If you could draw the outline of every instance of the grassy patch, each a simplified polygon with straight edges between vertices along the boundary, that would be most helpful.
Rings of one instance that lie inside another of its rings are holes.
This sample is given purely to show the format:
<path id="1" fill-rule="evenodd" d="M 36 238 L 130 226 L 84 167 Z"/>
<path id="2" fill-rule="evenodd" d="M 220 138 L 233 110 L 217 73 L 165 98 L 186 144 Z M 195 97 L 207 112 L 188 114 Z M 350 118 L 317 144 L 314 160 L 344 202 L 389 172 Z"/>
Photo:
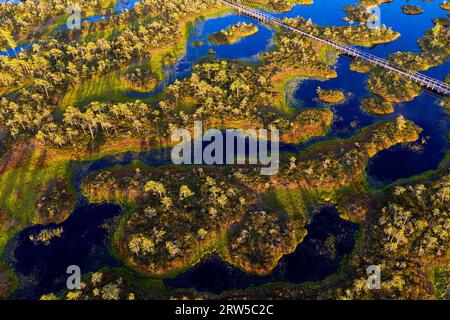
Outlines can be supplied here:
<path id="1" fill-rule="evenodd" d="M 35 149 L 30 156 L 24 160 L 19 168 L 13 168 L 6 171 L 0 176 L 0 208 L 7 217 L 8 223 L 4 224 L 0 230 L 0 252 L 2 252 L 5 244 L 13 235 L 28 224 L 34 222 L 36 209 L 35 206 L 39 196 L 39 192 L 40 188 L 53 178 L 60 177 L 68 178 L 70 172 L 68 169 L 67 162 L 60 162 L 54 163 L 48 166 L 41 166 L 46 155 Z"/>
<path id="2" fill-rule="evenodd" d="M 85 80 L 81 83 L 68 90 L 61 102 L 61 106 L 63 109 L 69 106 L 83 106 L 95 101 L 104 101 L 125 102 L 129 100 L 135 100 L 133 99 L 128 99 L 124 93 L 128 88 L 127 84 L 122 80 L 120 71 L 114 71 L 102 76 L 94 76 L 93 78 Z"/>
<path id="3" fill-rule="evenodd" d="M 55 178 L 62 178 L 70 187 L 69 191 L 74 192 L 73 187 L 70 183 L 73 172 L 73 163 L 76 161 L 92 161 L 97 160 L 103 157 L 125 152 L 138 151 L 142 151 L 143 148 L 139 140 L 128 139 L 130 140 L 111 141 L 100 147 L 98 151 L 94 153 L 45 148 L 40 146 L 33 147 L 30 155 L 22 157 L 19 165 L 9 168 L 0 174 L 0 255 L 6 243 L 18 232 L 31 223 L 39 223 L 36 207 L 37 201 L 48 183 Z M 146 149 L 157 148 L 162 146 L 147 146 Z"/>
<path id="4" fill-rule="evenodd" d="M 74 86 L 69 89 L 62 99 L 60 105 L 63 109 L 69 106 L 83 106 L 95 101 L 127 102 L 137 100 L 134 98 L 128 97 L 124 94 L 128 90 L 133 90 L 122 78 L 123 72 L 130 68 L 132 65 L 125 66 L 120 70 L 112 71 L 104 75 L 95 76 L 89 79 L 83 79 L 81 83 Z M 163 67 L 168 64 L 172 64 L 184 54 L 190 31 L 193 27 L 194 20 L 200 18 L 196 15 L 189 15 L 179 23 L 179 29 L 183 39 L 174 38 L 173 43 L 167 45 L 159 48 L 152 51 L 149 60 L 149 64 L 152 71 L 160 81 L 164 79 Z M 214 9 L 203 14 L 202 18 L 208 17 L 220 14 L 227 11 L 227 8 L 223 7 L 222 8 Z M 143 99 L 146 102 L 152 102 L 154 98 Z"/>
<path id="5" fill-rule="evenodd" d="M 437 299 L 441 300 L 445 300 L 449 299 L 450 295 L 450 267 L 446 267 L 448 268 L 437 268 L 432 271 L 431 276 L 432 282 L 435 290 L 436 296 Z"/>

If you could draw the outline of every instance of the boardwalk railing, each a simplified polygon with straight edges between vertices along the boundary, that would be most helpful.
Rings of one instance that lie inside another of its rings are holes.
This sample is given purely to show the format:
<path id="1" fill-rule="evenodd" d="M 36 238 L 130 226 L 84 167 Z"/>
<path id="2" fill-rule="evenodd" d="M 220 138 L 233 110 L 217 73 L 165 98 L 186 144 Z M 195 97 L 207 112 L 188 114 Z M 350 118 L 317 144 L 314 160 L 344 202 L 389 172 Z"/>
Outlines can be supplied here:
<path id="1" fill-rule="evenodd" d="M 272 16 L 266 13 L 253 9 L 248 8 L 229 0 L 219 0 L 235 9 L 240 13 L 260 21 L 276 25 L 283 28 L 308 37 L 332 47 L 349 56 L 366 60 L 376 65 L 397 73 L 402 75 L 421 86 L 436 92 L 446 95 L 450 95 L 450 85 L 420 73 L 415 73 L 402 70 L 390 65 L 388 61 L 371 54 L 355 48 L 349 45 L 340 43 L 334 40 L 324 39 L 310 34 L 301 30 L 285 24 L 281 19 Z"/>

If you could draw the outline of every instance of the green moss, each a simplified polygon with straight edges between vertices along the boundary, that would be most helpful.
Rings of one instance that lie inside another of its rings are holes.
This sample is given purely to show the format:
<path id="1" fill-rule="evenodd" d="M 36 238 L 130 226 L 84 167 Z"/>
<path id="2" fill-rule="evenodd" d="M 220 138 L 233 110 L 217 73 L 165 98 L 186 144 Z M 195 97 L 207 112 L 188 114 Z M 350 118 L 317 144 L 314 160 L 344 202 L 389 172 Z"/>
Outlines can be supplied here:
<path id="1" fill-rule="evenodd" d="M 68 90 L 61 102 L 61 106 L 64 110 L 68 106 L 84 106 L 95 101 L 106 101 L 125 102 L 127 99 L 123 92 L 127 90 L 127 85 L 123 82 L 119 71 L 114 71 L 102 76 L 83 80 L 82 83 L 76 85 Z"/>
<path id="2" fill-rule="evenodd" d="M 431 276 L 432 282 L 435 290 L 436 296 L 437 299 L 442 300 L 448 300 L 450 297 L 450 267 L 446 268 L 437 268 L 433 270 L 432 269 Z"/>
<path id="3" fill-rule="evenodd" d="M 104 157 L 117 155 L 125 152 L 138 151 L 142 150 L 142 146 L 122 141 L 122 144 L 110 146 L 95 153 L 77 153 L 76 157 L 71 153 L 67 153 L 63 150 L 59 150 L 49 158 L 47 154 L 47 150 L 39 149 L 32 149 L 31 155 L 22 160 L 18 167 L 11 168 L 0 174 L 0 213 L 4 212 L 7 222 L 0 226 L 0 254 L 2 253 L 5 245 L 17 232 L 21 230 L 27 225 L 31 223 L 40 223 L 37 213 L 36 206 L 37 201 L 43 191 L 44 187 L 51 181 L 57 178 L 63 179 L 66 183 L 71 194 L 75 197 L 75 191 L 71 183 L 75 164 L 82 161 L 94 161 Z M 146 149 L 153 150 L 160 147 L 155 146 Z M 4 228 L 8 224 L 8 229 Z"/>
<path id="4" fill-rule="evenodd" d="M 193 197 L 198 201 L 212 201 L 204 188 L 199 188 L 197 179 L 205 179 L 205 176 L 194 168 L 185 168 L 180 171 L 179 167 L 151 168 L 137 163 L 131 166 L 115 168 L 106 172 L 101 172 L 91 175 L 84 180 L 82 186 L 83 193 L 93 202 L 111 201 L 125 205 L 126 214 L 122 219 L 113 237 L 114 249 L 114 255 L 119 256 L 131 268 L 139 269 L 150 274 L 155 278 L 174 277 L 196 264 L 206 255 L 213 252 L 223 256 L 225 252 L 225 245 L 227 237 L 227 227 L 236 221 L 244 213 L 244 208 L 238 207 L 232 213 L 227 210 L 228 216 L 219 212 L 216 219 L 221 219 L 219 224 L 223 227 L 219 228 L 213 217 L 205 216 L 204 222 L 197 225 L 192 220 L 196 211 L 202 209 L 196 204 L 187 217 L 184 212 L 186 209 L 182 204 L 184 200 L 178 198 L 180 181 L 194 189 Z M 147 207 L 158 211 L 156 225 L 163 230 L 163 242 L 153 241 L 155 250 L 151 256 L 145 256 L 139 251 L 133 254 L 129 246 L 130 240 L 144 233 L 147 240 L 156 238 L 152 233 L 142 229 L 143 223 L 149 223 L 152 218 L 141 214 Z M 157 181 L 163 181 L 165 187 L 164 196 L 173 200 L 171 208 L 164 208 L 160 203 L 161 199 L 157 198 L 151 193 L 142 191 L 150 176 Z M 207 176 L 212 175 L 225 190 L 231 191 L 222 185 L 222 181 L 235 180 L 233 177 L 215 169 L 208 170 Z M 183 254 L 177 254 L 175 258 L 169 259 L 169 253 L 165 247 L 177 239 L 184 239 L 176 245 L 183 250 Z M 237 193 L 229 193 L 223 205 L 237 198 L 240 202 L 242 192 Z M 169 226 L 161 227 L 167 224 L 166 215 L 173 216 L 178 216 Z M 190 230 L 185 229 L 182 222 L 186 218 L 190 220 Z M 153 262 L 148 262 L 153 256 L 158 258 L 158 262 Z M 254 199 L 253 191 L 245 198 Z M 203 236 L 198 236 L 201 230 L 207 233 Z M 233 184 L 233 188 L 240 188 L 240 184 Z M 186 240 L 187 235 L 191 240 Z"/>
<path id="5" fill-rule="evenodd" d="M 0 252 L 2 252 L 5 244 L 14 234 L 30 223 L 35 221 L 36 215 L 36 203 L 40 194 L 39 189 L 51 180 L 57 177 L 63 177 L 69 182 L 71 173 L 66 161 L 43 167 L 42 168 L 41 164 L 45 155 L 38 151 L 34 151 L 30 157 L 18 168 L 9 169 L 0 176 L 0 208 L 5 212 L 10 223 L 3 226 L 0 230 Z"/>
<path id="6" fill-rule="evenodd" d="M 135 89 L 123 79 L 122 74 L 134 65 L 128 65 L 119 70 L 112 71 L 104 75 L 98 75 L 88 79 L 83 79 L 81 83 L 71 87 L 63 97 L 60 104 L 63 109 L 69 106 L 84 106 L 95 101 L 128 102 L 136 100 L 126 96 L 124 92 Z M 149 60 L 149 66 L 160 82 L 164 79 L 163 67 L 167 64 L 172 64 L 185 52 L 188 39 L 196 19 L 218 15 L 226 11 L 228 8 L 219 7 L 203 13 L 201 17 L 197 15 L 191 15 L 184 18 L 179 24 L 182 36 L 181 40 L 175 39 L 173 43 L 152 51 Z M 157 99 L 157 97 L 151 97 L 142 101 L 151 102 Z M 138 66 L 143 64 L 133 64 Z"/>
<path id="7" fill-rule="evenodd" d="M 311 199 L 306 191 L 301 189 L 290 189 L 286 188 L 284 189 L 276 189 L 269 193 L 265 197 L 265 204 L 272 210 L 278 212 L 283 212 L 287 213 L 294 226 L 295 239 L 297 243 L 301 242 L 306 234 L 306 230 L 304 226 L 307 220 L 307 208 L 312 206 Z"/>

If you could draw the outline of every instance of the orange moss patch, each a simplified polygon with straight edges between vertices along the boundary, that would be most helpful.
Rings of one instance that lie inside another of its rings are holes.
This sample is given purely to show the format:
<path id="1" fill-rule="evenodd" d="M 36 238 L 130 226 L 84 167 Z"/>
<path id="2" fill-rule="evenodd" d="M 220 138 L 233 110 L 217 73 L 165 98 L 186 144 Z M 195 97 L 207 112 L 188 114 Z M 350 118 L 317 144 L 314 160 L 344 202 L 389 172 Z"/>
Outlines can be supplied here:
<path id="1" fill-rule="evenodd" d="M 304 142 L 312 137 L 322 136 L 326 134 L 333 120 L 334 115 L 332 111 L 328 109 L 306 109 L 308 110 L 301 111 L 295 120 L 293 120 L 293 127 L 291 131 L 281 135 L 281 141 L 287 143 L 299 143 Z"/>
<path id="2" fill-rule="evenodd" d="M 368 98 L 366 99 L 362 99 L 361 102 L 362 107 L 364 111 L 371 114 L 380 115 L 386 115 L 391 114 L 395 111 L 393 106 L 390 102 L 375 98 Z"/>
<path id="3" fill-rule="evenodd" d="M 389 148 L 397 144 L 418 141 L 422 129 L 410 121 L 406 121 L 403 117 L 399 116 L 396 120 L 376 124 L 372 126 L 368 127 L 355 137 L 345 140 L 341 140 L 329 141 L 315 145 L 309 149 L 297 159 L 295 158 L 290 162 L 286 177 L 281 177 L 277 176 L 272 178 L 275 185 L 281 185 L 288 181 L 288 188 L 302 188 L 311 190 L 334 191 L 364 182 L 364 170 L 369 159 L 373 157 L 379 152 Z"/>
<path id="4" fill-rule="evenodd" d="M 1 264 L 0 265 L 0 299 L 5 299 L 10 294 L 14 287 L 14 283 L 13 276 L 12 272 L 5 266 Z"/>
<path id="5" fill-rule="evenodd" d="M 345 96 L 343 92 L 339 90 L 324 90 L 319 88 L 317 93 L 319 100 L 329 103 L 341 103 L 345 100 Z"/>
<path id="6" fill-rule="evenodd" d="M 361 73 L 367 73 L 373 70 L 374 69 L 374 65 L 370 63 L 365 60 L 359 59 L 354 59 L 351 63 L 350 65 L 350 69 L 353 71 Z"/>
<path id="7" fill-rule="evenodd" d="M 64 179 L 60 178 L 56 178 L 48 182 L 46 186 L 40 186 L 40 189 L 44 189 L 38 191 L 41 195 L 36 203 L 37 223 L 41 224 L 58 223 L 62 223 L 70 215 L 73 210 L 75 199 L 69 187 Z"/>

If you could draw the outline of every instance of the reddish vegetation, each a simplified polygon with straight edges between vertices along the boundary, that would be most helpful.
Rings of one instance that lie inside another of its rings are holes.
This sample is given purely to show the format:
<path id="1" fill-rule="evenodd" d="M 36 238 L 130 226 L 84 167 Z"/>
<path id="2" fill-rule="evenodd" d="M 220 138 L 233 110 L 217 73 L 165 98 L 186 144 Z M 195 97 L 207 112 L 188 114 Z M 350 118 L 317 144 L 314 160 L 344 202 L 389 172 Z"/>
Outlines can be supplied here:
<path id="1" fill-rule="evenodd" d="M 27 143 L 25 144 L 21 144 L 14 147 L 13 149 L 2 156 L 0 162 L 0 174 L 2 174 L 6 171 L 10 169 L 15 169 L 19 167 L 22 162 L 30 157 L 33 151 L 32 144 Z"/>
<path id="2" fill-rule="evenodd" d="M 13 285 L 9 271 L 7 271 L 6 267 L 5 267 L 0 264 L 0 299 L 7 298 L 5 297 L 9 294 L 13 287 Z"/>
<path id="3" fill-rule="evenodd" d="M 40 224 L 47 224 L 51 222 L 56 223 L 60 223 L 64 221 L 72 211 L 75 200 L 68 187 L 64 179 L 58 178 L 49 182 L 43 191 L 42 195 L 37 201 L 36 206 L 37 218 Z"/>
<path id="4" fill-rule="evenodd" d="M 298 143 L 303 142 L 307 140 L 312 137 L 325 135 L 330 125 L 333 120 L 333 112 L 328 109 L 309 109 L 301 112 L 293 122 L 293 127 L 290 131 L 286 133 L 281 135 L 281 141 L 287 143 Z"/>

